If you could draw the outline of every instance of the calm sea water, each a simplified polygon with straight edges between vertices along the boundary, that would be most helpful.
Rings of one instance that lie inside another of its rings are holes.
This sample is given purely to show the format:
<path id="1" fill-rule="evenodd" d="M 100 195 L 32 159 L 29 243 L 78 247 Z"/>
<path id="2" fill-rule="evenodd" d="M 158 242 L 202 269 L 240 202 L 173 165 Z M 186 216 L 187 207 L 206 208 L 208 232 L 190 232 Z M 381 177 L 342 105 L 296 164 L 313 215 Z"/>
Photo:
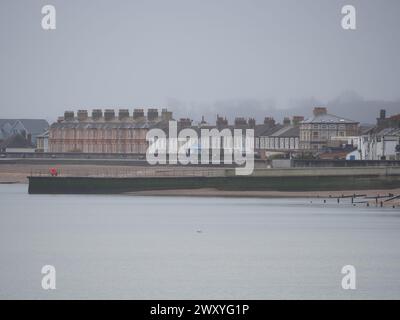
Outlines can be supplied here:
<path id="1" fill-rule="evenodd" d="M 400 212 L 396 209 L 353 207 L 348 204 L 324 203 L 320 200 L 300 199 L 243 199 L 221 198 L 141 197 L 118 195 L 27 195 L 27 185 L 0 185 L 0 298 L 37 299 L 71 298 L 80 299 L 96 298 L 125 299 L 206 299 L 222 298 L 233 299 L 337 299 L 400 298 Z M 341 285 L 341 268 L 348 263 L 356 267 L 357 290 L 342 290 Z M 46 291 L 41 288 L 41 267 L 47 263 L 56 267 L 56 290 Z"/>

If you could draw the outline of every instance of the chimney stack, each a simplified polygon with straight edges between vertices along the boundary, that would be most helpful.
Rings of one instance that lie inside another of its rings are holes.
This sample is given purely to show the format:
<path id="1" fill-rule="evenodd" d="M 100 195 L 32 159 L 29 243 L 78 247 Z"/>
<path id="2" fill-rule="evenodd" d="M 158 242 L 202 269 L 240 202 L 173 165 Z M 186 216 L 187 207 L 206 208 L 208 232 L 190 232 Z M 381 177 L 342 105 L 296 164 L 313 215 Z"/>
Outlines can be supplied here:
<path id="1" fill-rule="evenodd" d="M 217 127 L 220 128 L 228 126 L 228 122 L 226 118 L 220 117 L 222 116 L 217 115 L 216 124 Z"/>
<path id="2" fill-rule="evenodd" d="M 248 123 L 248 124 L 251 128 L 255 128 L 256 124 L 256 120 L 253 118 L 249 118 Z"/>
<path id="3" fill-rule="evenodd" d="M 119 109 L 119 111 L 118 116 L 119 120 L 125 120 L 129 118 L 129 110 L 127 109 Z"/>
<path id="4" fill-rule="evenodd" d="M 291 123 L 289 117 L 284 117 L 283 124 L 285 126 L 289 126 Z"/>
<path id="5" fill-rule="evenodd" d="M 273 117 L 265 117 L 264 120 L 264 124 L 267 125 L 269 126 L 267 127 L 271 127 L 271 128 L 275 126 L 275 121 Z"/>
<path id="6" fill-rule="evenodd" d="M 163 110 L 162 108 L 162 112 L 161 114 L 162 120 L 167 121 L 172 120 L 172 112 L 168 111 L 167 110 L 165 107 Z"/>
<path id="7" fill-rule="evenodd" d="M 65 111 L 64 114 L 64 120 L 67 121 L 73 121 L 74 119 L 74 112 L 72 111 Z"/>
<path id="8" fill-rule="evenodd" d="M 144 117 L 144 110 L 140 108 L 136 108 L 138 109 L 134 109 L 133 115 L 133 119 L 136 120 L 143 119 Z"/>
<path id="9" fill-rule="evenodd" d="M 292 124 L 297 126 L 298 125 L 304 120 L 304 117 L 302 116 L 293 116 L 292 120 Z"/>
<path id="10" fill-rule="evenodd" d="M 78 110 L 77 115 L 78 121 L 86 121 L 88 118 L 88 111 L 86 110 Z"/>
<path id="11" fill-rule="evenodd" d="M 154 121 L 158 119 L 158 109 L 157 109 L 152 108 L 148 109 L 147 113 L 147 117 L 148 121 Z"/>
<path id="12" fill-rule="evenodd" d="M 325 107 L 315 107 L 313 111 L 314 116 L 324 115 L 327 114 L 327 108 Z"/>
<path id="13" fill-rule="evenodd" d="M 380 129 L 388 127 L 390 125 L 389 122 L 386 117 L 386 111 L 385 109 L 381 109 L 380 111 L 379 118 L 377 118 L 377 125 Z"/>
<path id="14" fill-rule="evenodd" d="M 243 117 L 237 117 L 236 119 L 235 117 L 234 125 L 237 126 L 243 125 L 247 125 L 247 122 L 245 118 Z"/>
<path id="15" fill-rule="evenodd" d="M 181 118 L 178 123 L 178 125 L 180 129 L 190 127 L 192 123 L 192 120 L 188 118 Z"/>
<path id="16" fill-rule="evenodd" d="M 92 112 L 92 120 L 99 120 L 103 117 L 103 113 L 101 109 L 93 109 Z"/>
<path id="17" fill-rule="evenodd" d="M 104 117 L 105 121 L 111 121 L 115 119 L 115 111 L 112 109 L 106 109 L 104 113 Z"/>

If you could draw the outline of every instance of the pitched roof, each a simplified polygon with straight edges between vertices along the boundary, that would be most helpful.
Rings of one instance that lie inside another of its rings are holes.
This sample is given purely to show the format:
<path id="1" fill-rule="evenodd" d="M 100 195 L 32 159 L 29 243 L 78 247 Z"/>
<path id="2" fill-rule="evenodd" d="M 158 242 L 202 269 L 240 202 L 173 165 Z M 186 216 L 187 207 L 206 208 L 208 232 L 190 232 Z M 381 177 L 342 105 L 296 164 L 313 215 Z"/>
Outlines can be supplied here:
<path id="1" fill-rule="evenodd" d="M 49 128 L 49 124 L 46 120 L 42 119 L 20 119 L 18 120 L 22 123 L 29 133 L 36 134 L 42 133 L 43 132 Z"/>
<path id="2" fill-rule="evenodd" d="M 356 121 L 352 120 L 341 117 L 335 116 L 337 115 L 327 114 L 320 114 L 310 118 L 309 118 L 301 122 L 302 123 L 359 123 Z"/>
<path id="3" fill-rule="evenodd" d="M 49 130 L 44 131 L 46 132 L 40 133 L 42 134 L 35 136 L 38 138 L 44 138 L 49 137 Z"/>
<path id="4" fill-rule="evenodd" d="M 400 120 L 400 114 L 395 114 L 397 115 L 393 115 L 388 118 L 391 120 Z"/>
<path id="5" fill-rule="evenodd" d="M 300 130 L 299 126 L 286 126 L 281 129 L 271 134 L 271 136 L 280 137 L 296 137 L 300 136 Z"/>
<path id="6" fill-rule="evenodd" d="M 63 122 L 56 122 L 51 125 L 51 128 L 60 128 L 60 129 L 64 128 L 87 129 L 119 129 L 142 128 L 151 128 L 151 123 L 143 121 L 137 122 L 125 122 L 121 121 L 115 122 L 111 121 L 107 122 L 88 122 L 68 121 Z"/>
<path id="7" fill-rule="evenodd" d="M 275 127 L 276 126 L 271 127 L 271 124 L 259 124 L 255 126 L 254 131 L 255 129 L 254 133 L 255 137 L 261 136 L 266 132 L 267 132 L 271 129 Z"/>
<path id="8" fill-rule="evenodd" d="M 378 134 L 376 135 L 385 136 L 400 136 L 400 128 L 385 128 L 376 133 Z"/>
<path id="9" fill-rule="evenodd" d="M 300 130 L 299 126 L 295 126 L 291 125 L 287 126 L 281 125 L 280 124 L 268 129 L 259 136 L 283 137 L 298 137 L 300 134 Z"/>
<path id="10" fill-rule="evenodd" d="M 369 124 L 361 124 L 359 127 L 360 136 L 361 135 L 368 134 L 370 132 L 375 129 L 375 125 Z"/>
<path id="11" fill-rule="evenodd" d="M 269 136 L 278 131 L 282 129 L 283 127 L 284 129 L 284 126 L 280 124 L 278 124 L 274 126 L 267 129 L 258 136 Z"/>
<path id="12" fill-rule="evenodd" d="M 46 120 L 42 119 L 0 119 L 0 127 L 2 127 L 7 123 L 8 123 L 12 126 L 14 126 L 18 121 L 22 123 L 22 124 L 26 129 L 28 133 L 31 133 L 35 135 L 43 132 L 49 128 L 49 124 Z"/>

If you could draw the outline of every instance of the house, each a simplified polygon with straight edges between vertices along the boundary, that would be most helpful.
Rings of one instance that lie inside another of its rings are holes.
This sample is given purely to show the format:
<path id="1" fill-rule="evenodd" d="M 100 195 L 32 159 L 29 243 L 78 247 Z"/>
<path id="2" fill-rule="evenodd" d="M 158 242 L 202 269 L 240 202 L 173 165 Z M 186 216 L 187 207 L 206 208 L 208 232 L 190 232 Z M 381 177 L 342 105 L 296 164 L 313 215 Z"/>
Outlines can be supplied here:
<path id="1" fill-rule="evenodd" d="M 20 134 L 24 136 L 34 144 L 36 144 L 36 137 L 41 134 L 45 132 L 49 127 L 49 125 L 47 121 L 43 119 L 0 119 L 0 141 L 3 141 L 10 137 L 14 135 Z"/>
<path id="2" fill-rule="evenodd" d="M 76 115 L 74 111 L 65 111 L 64 116 L 50 126 L 48 140 L 48 152 L 55 152 L 110 153 L 116 153 L 145 154 L 148 146 L 146 135 L 151 128 L 159 128 L 163 124 L 172 118 L 172 113 L 163 108 L 160 117 L 157 109 L 148 108 L 146 115 L 143 108 L 136 108 L 131 116 L 128 109 L 119 109 L 117 114 L 113 109 L 100 110 L 102 109 L 94 109 L 90 116 L 87 110 L 78 110 Z"/>
<path id="3" fill-rule="evenodd" d="M 354 150 L 346 154 L 346 155 L 345 159 L 348 160 L 361 160 L 361 155 L 358 149 L 354 149 Z"/>
<path id="4" fill-rule="evenodd" d="M 377 120 L 376 126 L 364 132 L 359 138 L 358 149 L 362 160 L 400 160 L 400 114 L 386 118 L 386 114 L 385 110 L 380 110 L 380 116 Z"/>
<path id="5" fill-rule="evenodd" d="M 332 147 L 326 148 L 317 154 L 318 159 L 325 160 L 359 160 L 358 158 L 358 154 L 357 149 L 350 145 L 346 145 L 348 146 L 336 147 Z"/>
<path id="6" fill-rule="evenodd" d="M 36 139 L 36 151 L 39 152 L 48 152 L 49 150 L 49 142 L 48 144 L 49 138 L 49 131 L 47 130 L 42 134 L 37 136 Z"/>
<path id="7" fill-rule="evenodd" d="M 283 124 L 279 124 L 272 126 L 268 128 L 257 137 L 256 144 L 256 148 L 258 148 L 261 158 L 268 157 L 277 153 L 285 153 L 285 154 L 297 151 L 299 150 L 300 129 L 299 124 L 305 118 L 298 116 L 294 116 L 291 122 L 289 118 L 284 118 Z"/>
<path id="8" fill-rule="evenodd" d="M 3 152 L 20 152 L 24 153 L 29 152 L 35 152 L 35 146 L 31 141 L 21 134 L 17 133 L 9 137 L 3 141 L 0 145 L 0 151 Z"/>
<path id="9" fill-rule="evenodd" d="M 177 149 L 182 151 L 181 147 L 185 145 L 187 148 L 186 152 L 199 155 L 203 151 L 208 150 L 209 155 L 211 155 L 213 160 L 218 160 L 222 157 L 236 151 L 243 151 L 248 147 L 255 148 L 256 153 L 259 145 L 259 134 L 271 128 L 276 128 L 275 122 L 272 118 L 266 117 L 263 124 L 256 124 L 255 118 L 236 117 L 233 124 L 229 124 L 226 118 L 217 115 L 216 124 L 209 124 L 202 118 L 201 122 L 193 124 L 193 120 L 186 118 L 182 118 L 177 121 L 176 125 L 178 134 L 185 129 L 191 129 L 197 134 L 197 138 L 193 141 L 179 141 L 177 145 Z M 157 124 L 156 128 L 163 130 L 167 137 L 165 143 L 157 139 L 151 139 L 150 144 L 158 140 L 158 144 L 164 148 L 169 144 L 169 124 L 167 122 Z M 253 130 L 254 135 L 248 141 L 247 130 Z M 211 133 L 213 133 L 213 139 L 209 138 Z M 235 140 L 231 138 L 235 136 Z M 237 135 L 239 132 L 239 138 Z"/>
<path id="10" fill-rule="evenodd" d="M 334 115 L 328 113 L 326 107 L 315 107 L 313 113 L 313 117 L 301 122 L 300 127 L 300 149 L 319 151 L 328 147 L 332 137 L 339 137 L 356 136 L 358 133 L 358 127 L 359 123 L 355 121 Z"/>
<path id="11" fill-rule="evenodd" d="M 295 150 L 299 150 L 299 133 L 300 131 L 298 126 L 294 126 L 290 125 L 291 126 L 284 126 L 273 132 L 265 138 L 265 149 L 286 151 Z"/>
<path id="12" fill-rule="evenodd" d="M 362 160 L 400 160 L 400 128 L 386 128 L 381 130 L 373 132 L 367 135 L 361 136 L 361 143 L 359 147 L 360 152 Z"/>

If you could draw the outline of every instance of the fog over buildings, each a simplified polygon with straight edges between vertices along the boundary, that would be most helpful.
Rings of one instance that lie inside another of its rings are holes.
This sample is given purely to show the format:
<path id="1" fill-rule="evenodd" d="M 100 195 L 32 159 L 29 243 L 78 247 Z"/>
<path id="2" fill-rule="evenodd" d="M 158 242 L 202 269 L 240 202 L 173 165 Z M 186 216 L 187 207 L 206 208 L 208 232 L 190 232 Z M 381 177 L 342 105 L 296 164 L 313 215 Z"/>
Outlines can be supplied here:
<path id="1" fill-rule="evenodd" d="M 259 0 L 241 1 L 237 0 L 199 1 L 190 0 L 144 1 L 131 0 L 41 1 L 3 0 L 0 4 L 0 109 L 2 118 L 45 118 L 52 121 L 65 110 L 100 108 L 168 107 L 178 117 L 189 117 L 198 121 L 203 114 L 207 120 L 214 123 L 217 112 L 232 119 L 236 116 L 254 117 L 261 120 L 269 114 L 280 120 L 283 116 L 298 115 L 309 116 L 315 105 L 328 105 L 330 112 L 363 122 L 374 122 L 379 109 L 385 108 L 389 115 L 400 109 L 400 73 L 399 0 L 351 0 L 357 11 L 357 31 L 346 31 L 341 28 L 341 8 L 350 1 L 324 0 Z M 41 27 L 41 7 L 46 4 L 53 4 L 57 11 L 57 30 L 45 32 Z"/>

